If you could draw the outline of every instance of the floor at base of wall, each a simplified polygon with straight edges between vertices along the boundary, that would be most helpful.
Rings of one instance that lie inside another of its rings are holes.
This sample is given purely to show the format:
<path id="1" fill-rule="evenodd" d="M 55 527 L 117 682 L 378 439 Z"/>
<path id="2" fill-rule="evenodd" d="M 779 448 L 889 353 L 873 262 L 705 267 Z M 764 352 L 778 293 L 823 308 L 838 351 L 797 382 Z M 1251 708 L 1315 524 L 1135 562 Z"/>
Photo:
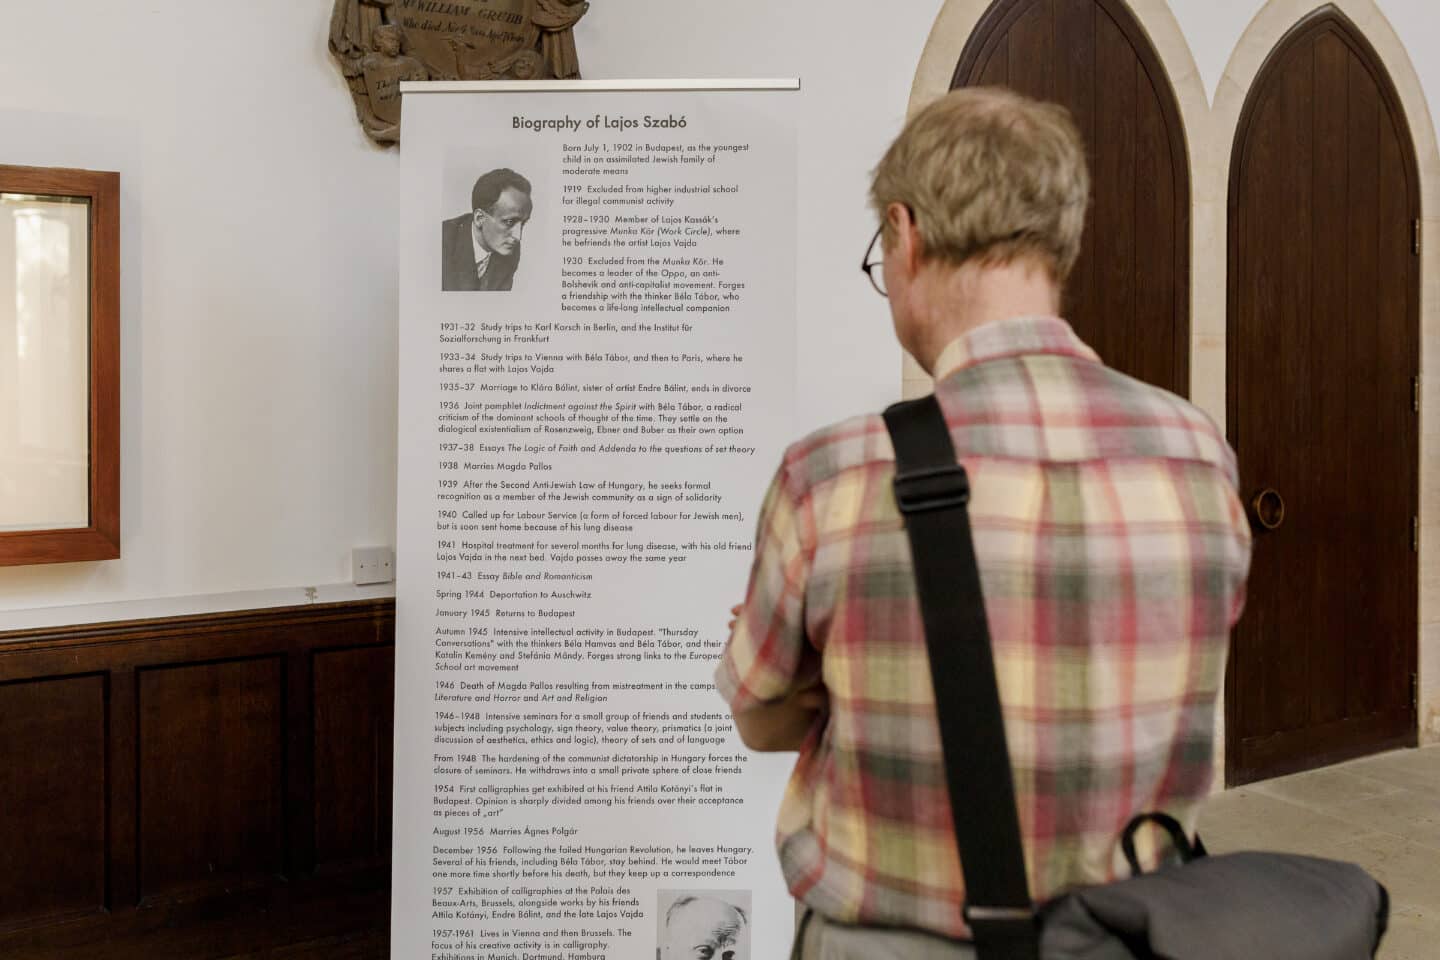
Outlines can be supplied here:
<path id="1" fill-rule="evenodd" d="M 1248 785 L 1219 794 L 1209 800 L 1201 817 L 1200 832 L 1212 854 L 1243 849 L 1261 849 L 1308 854 L 1359 863 L 1388 888 L 1392 903 L 1390 927 L 1378 960 L 1433 960 L 1440 937 L 1440 808 L 1440 746 L 1389 753 L 1318 770 Z"/>

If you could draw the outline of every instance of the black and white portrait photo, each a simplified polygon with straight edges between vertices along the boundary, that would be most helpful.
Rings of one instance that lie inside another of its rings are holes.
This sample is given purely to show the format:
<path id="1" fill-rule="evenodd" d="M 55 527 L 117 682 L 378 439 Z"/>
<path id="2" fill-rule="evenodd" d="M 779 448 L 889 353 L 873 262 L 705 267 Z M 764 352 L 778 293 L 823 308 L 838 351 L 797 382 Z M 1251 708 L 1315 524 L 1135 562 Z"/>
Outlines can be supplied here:
<path id="1" fill-rule="evenodd" d="M 470 192 L 470 211 L 443 221 L 442 266 L 442 291 L 511 291 L 522 252 L 522 237 L 533 210 L 531 181 L 507 166 L 482 173 L 474 182 Z"/>
<path id="2" fill-rule="evenodd" d="M 657 960 L 751 960 L 751 895 L 749 891 L 723 890 L 660 890 L 657 904 L 658 928 Z"/>

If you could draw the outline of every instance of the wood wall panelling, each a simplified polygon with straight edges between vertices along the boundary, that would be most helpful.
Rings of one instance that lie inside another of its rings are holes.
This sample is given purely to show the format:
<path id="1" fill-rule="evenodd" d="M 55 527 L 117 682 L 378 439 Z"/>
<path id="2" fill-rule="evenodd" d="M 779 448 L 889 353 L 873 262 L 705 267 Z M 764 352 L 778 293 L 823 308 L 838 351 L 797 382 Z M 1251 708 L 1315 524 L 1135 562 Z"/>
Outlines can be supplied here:
<path id="1" fill-rule="evenodd" d="M 388 857 L 391 830 L 394 649 L 387 646 L 318 652 L 314 659 L 315 843 L 317 864 L 324 866 L 369 863 Z"/>
<path id="2" fill-rule="evenodd" d="M 284 661 L 279 655 L 231 662 L 144 669 L 139 673 L 139 844 L 140 893 L 142 897 L 282 873 L 284 862 Z"/>
<path id="3" fill-rule="evenodd" d="M 393 600 L 384 600 L 5 633 L 0 637 L 0 957 L 156 957 L 161 939 L 187 958 L 210 956 L 208 944 L 238 954 L 308 937 L 371 930 L 370 942 L 383 942 L 386 927 L 393 716 Z"/>
<path id="4" fill-rule="evenodd" d="M 0 683 L 0 929 L 30 918 L 98 912 L 104 907 L 106 815 L 105 784 L 105 676 L 92 674 L 69 677 Z"/>

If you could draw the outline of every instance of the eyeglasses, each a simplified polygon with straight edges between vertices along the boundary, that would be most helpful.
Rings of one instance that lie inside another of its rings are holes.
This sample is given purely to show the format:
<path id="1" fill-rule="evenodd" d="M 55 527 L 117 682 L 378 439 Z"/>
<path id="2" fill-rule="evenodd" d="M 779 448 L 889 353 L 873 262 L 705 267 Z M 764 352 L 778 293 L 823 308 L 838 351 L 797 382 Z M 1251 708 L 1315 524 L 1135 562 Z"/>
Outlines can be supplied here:
<path id="1" fill-rule="evenodd" d="M 888 298 L 883 272 L 884 254 L 882 239 L 883 223 L 876 231 L 871 240 L 861 264 L 861 269 L 867 276 L 874 289 L 883 297 Z M 991 242 L 995 244 L 1008 243 L 1022 238 L 1030 231 L 1026 228 L 1022 228 Z"/>
<path id="2" fill-rule="evenodd" d="M 860 268 L 867 276 L 874 289 L 883 297 L 889 297 L 885 287 L 883 268 L 883 259 L 884 253 L 881 241 L 883 226 L 878 227 L 867 248 Z"/>

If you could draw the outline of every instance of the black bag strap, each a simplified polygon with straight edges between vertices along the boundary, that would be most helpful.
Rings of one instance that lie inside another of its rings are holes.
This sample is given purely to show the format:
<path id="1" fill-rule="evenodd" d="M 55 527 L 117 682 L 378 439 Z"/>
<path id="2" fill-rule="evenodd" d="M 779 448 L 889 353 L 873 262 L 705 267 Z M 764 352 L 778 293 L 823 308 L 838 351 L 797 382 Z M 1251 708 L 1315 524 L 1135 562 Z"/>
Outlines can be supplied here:
<path id="1" fill-rule="evenodd" d="M 1153 823 L 1166 831 L 1182 863 L 1188 863 L 1197 858 L 1207 856 L 1207 851 L 1198 833 L 1192 843 L 1185 833 L 1180 823 L 1168 814 L 1156 812 L 1138 814 L 1130 820 L 1122 834 L 1122 850 L 1133 876 L 1139 876 L 1144 872 L 1139 863 L 1135 845 L 1135 836 L 1139 829 L 1147 823 Z"/>
<path id="2" fill-rule="evenodd" d="M 806 906 L 802 917 L 797 925 L 789 960 L 802 960 L 807 932 L 814 915 L 813 908 Z"/>
<path id="3" fill-rule="evenodd" d="M 973 934 L 979 960 L 1039 960 L 1039 927 L 1028 888 L 1017 807 L 986 616 L 967 509 L 969 490 L 967 474 L 957 460 L 943 414 L 934 395 L 893 405 L 883 414 L 897 457 L 894 492 L 907 529 L 932 676 L 948 788 L 967 895 L 964 916 Z"/>

